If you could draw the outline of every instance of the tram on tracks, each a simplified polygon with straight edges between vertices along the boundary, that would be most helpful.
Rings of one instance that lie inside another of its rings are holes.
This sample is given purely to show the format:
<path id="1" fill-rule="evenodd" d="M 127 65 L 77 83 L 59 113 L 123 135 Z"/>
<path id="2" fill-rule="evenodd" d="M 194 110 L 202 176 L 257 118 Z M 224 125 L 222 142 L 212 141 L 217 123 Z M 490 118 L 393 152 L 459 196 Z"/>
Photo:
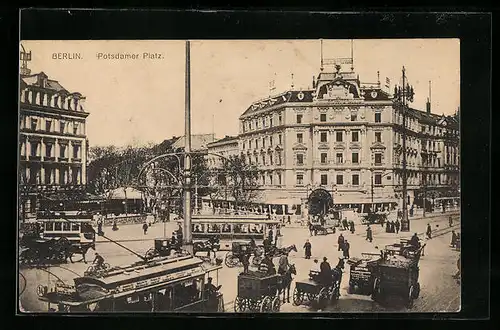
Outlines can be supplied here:
<path id="1" fill-rule="evenodd" d="M 224 312 L 223 295 L 217 291 L 221 288 L 211 283 L 211 274 L 215 273 L 216 283 L 218 282 L 218 271 L 222 266 L 208 263 L 187 253 L 172 256 L 156 258 L 152 260 L 141 261 L 126 267 L 115 267 L 95 275 L 74 278 L 74 285 L 69 285 L 57 282 L 55 287 L 39 286 L 36 290 L 40 300 L 46 302 L 50 311 L 86 313 L 91 312 L 218 312 Z"/>
<path id="2" fill-rule="evenodd" d="M 192 222 L 192 237 L 194 243 L 207 241 L 211 238 L 218 237 L 221 251 L 231 251 L 233 242 L 249 242 L 252 237 L 258 245 L 262 245 L 264 239 L 268 237 L 269 230 L 277 226 L 280 222 L 275 220 L 271 220 L 264 216 L 251 216 L 247 215 L 241 216 L 236 215 L 231 217 L 213 216 L 193 217 Z M 182 227 L 183 220 L 177 221 Z"/>

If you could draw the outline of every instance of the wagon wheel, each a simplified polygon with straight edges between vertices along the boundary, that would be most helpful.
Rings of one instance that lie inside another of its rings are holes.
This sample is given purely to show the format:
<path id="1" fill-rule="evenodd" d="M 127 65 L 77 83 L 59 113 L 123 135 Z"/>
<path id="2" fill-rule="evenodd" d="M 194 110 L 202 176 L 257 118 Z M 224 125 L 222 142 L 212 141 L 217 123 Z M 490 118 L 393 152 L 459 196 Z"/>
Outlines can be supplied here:
<path id="1" fill-rule="evenodd" d="M 380 285 L 380 279 L 378 278 L 377 277 L 374 281 L 373 285 L 373 289 L 372 294 L 371 296 L 372 300 L 376 301 L 380 296 L 381 292 Z"/>
<path id="2" fill-rule="evenodd" d="M 420 284 L 417 282 L 415 285 L 414 291 L 413 298 L 416 299 L 419 297 L 420 289 Z"/>
<path id="3" fill-rule="evenodd" d="M 261 313 L 266 312 L 270 312 L 272 304 L 271 299 L 269 296 L 267 296 L 261 301 L 260 306 L 260 311 Z"/>
<path id="4" fill-rule="evenodd" d="M 240 313 L 245 312 L 246 308 L 247 310 L 247 305 L 248 305 L 246 300 L 241 298 L 238 296 L 237 296 L 234 302 L 234 310 L 235 312 Z"/>
<path id="5" fill-rule="evenodd" d="M 297 289 L 297 286 L 294 290 L 293 295 L 293 304 L 296 306 L 301 305 L 304 299 L 304 295 L 301 291 Z"/>
<path id="6" fill-rule="evenodd" d="M 329 288 L 327 287 L 325 287 L 320 290 L 321 291 L 317 294 L 315 303 L 316 302 L 318 309 L 322 309 L 326 307 L 327 302 L 329 298 Z"/>
<path id="7" fill-rule="evenodd" d="M 231 251 L 230 251 L 226 254 L 225 258 L 225 262 L 226 266 L 230 268 L 235 267 L 238 263 L 238 259 L 233 255 Z"/>
<path id="8" fill-rule="evenodd" d="M 272 299 L 271 308 L 272 312 L 279 312 L 280 310 L 281 305 L 281 301 L 278 295 Z"/>
<path id="9" fill-rule="evenodd" d="M 413 285 L 409 287 L 407 301 L 406 307 L 409 309 L 411 309 L 413 306 L 414 294 L 414 287 Z"/>
<path id="10" fill-rule="evenodd" d="M 109 263 L 103 263 L 102 268 L 103 271 L 107 271 L 107 270 L 111 269 L 111 267 Z"/>

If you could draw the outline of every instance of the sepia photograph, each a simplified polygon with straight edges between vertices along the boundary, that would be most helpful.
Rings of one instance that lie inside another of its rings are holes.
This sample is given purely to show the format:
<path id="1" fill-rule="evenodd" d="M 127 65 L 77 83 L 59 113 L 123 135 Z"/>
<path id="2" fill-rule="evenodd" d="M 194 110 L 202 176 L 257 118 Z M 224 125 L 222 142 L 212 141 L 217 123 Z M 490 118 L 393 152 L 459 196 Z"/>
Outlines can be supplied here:
<path id="1" fill-rule="evenodd" d="M 460 53 L 460 39 L 449 38 L 400 39 L 120 40 L 21 40 L 19 45 L 18 196 L 18 305 L 21 313 L 302 313 L 455 313 L 461 310 Z"/>

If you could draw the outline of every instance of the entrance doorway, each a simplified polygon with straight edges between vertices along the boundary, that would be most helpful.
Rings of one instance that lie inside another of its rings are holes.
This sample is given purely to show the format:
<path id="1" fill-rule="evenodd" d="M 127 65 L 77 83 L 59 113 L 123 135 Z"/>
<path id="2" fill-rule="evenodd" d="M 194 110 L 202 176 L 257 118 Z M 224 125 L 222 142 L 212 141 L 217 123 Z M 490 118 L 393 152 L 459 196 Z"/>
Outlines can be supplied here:
<path id="1" fill-rule="evenodd" d="M 323 215 L 327 213 L 334 205 L 333 197 L 329 192 L 322 188 L 314 190 L 309 196 L 308 201 L 309 215 Z"/>

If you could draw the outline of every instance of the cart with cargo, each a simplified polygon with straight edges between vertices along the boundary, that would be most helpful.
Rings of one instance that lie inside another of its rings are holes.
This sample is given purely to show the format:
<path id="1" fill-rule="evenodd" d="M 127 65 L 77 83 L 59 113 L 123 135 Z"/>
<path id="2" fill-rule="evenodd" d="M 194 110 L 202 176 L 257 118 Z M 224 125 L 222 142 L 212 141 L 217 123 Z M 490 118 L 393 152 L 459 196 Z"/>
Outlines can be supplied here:
<path id="1" fill-rule="evenodd" d="M 281 304 L 279 294 L 281 283 L 281 275 L 277 274 L 271 275 L 256 271 L 250 271 L 247 273 L 240 273 L 238 277 L 238 293 L 234 303 L 234 312 L 279 312 Z"/>

